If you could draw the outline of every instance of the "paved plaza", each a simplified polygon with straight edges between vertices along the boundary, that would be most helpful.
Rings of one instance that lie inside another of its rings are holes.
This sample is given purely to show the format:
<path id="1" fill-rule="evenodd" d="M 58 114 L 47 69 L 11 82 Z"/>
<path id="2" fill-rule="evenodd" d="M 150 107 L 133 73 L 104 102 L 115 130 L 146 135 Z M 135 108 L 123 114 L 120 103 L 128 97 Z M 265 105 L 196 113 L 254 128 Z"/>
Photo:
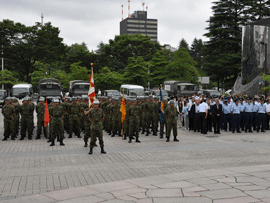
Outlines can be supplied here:
<path id="1" fill-rule="evenodd" d="M 129 143 L 120 137 L 111 137 L 104 133 L 106 155 L 100 154 L 100 148 L 94 148 L 94 155 L 88 155 L 89 148 L 84 148 L 83 140 L 75 137 L 63 140 L 66 146 L 59 146 L 59 142 L 51 148 L 44 138 L 37 140 L 10 141 L 0 142 L 0 202 L 37 202 L 41 203 L 54 202 L 105 202 L 112 203 L 133 202 L 146 203 L 181 202 L 186 203 L 215 202 L 270 202 L 270 131 L 263 133 L 249 133 L 233 134 L 229 132 L 223 132 L 218 136 L 212 134 L 203 135 L 179 129 L 178 134 L 179 143 L 172 141 L 168 143 L 156 136 L 139 135 L 142 143 Z M 1 114 L 0 118 L 1 140 L 3 137 L 3 118 Z"/>

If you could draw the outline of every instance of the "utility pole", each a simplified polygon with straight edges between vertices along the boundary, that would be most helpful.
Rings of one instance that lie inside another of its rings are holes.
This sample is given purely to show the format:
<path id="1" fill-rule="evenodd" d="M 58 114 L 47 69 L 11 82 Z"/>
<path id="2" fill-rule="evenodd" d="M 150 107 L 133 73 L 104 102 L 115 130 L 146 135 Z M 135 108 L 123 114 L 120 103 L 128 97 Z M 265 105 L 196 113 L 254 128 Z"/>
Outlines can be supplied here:
<path id="1" fill-rule="evenodd" d="M 4 69 L 4 61 L 3 48 L 3 44 L 2 46 L 2 72 Z M 2 90 L 4 90 L 4 84 L 2 84 Z"/>
<path id="2" fill-rule="evenodd" d="M 41 24 L 43 27 L 43 19 L 44 17 L 42 12 L 41 17 Z"/>

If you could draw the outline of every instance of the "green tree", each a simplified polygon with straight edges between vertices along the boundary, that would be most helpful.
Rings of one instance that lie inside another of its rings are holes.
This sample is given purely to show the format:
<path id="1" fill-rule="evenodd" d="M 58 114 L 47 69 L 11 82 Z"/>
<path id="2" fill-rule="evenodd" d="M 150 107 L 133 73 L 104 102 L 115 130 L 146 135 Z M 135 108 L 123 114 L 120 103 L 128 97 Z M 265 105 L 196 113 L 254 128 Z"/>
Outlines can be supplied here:
<path id="1" fill-rule="evenodd" d="M 233 1 L 229 0 L 220 0 L 213 2 L 212 10 L 214 14 L 213 15 L 208 22 L 209 26 L 206 28 L 208 32 L 204 36 L 208 37 L 209 41 L 207 42 L 203 51 L 203 63 L 204 71 L 210 76 L 212 81 L 218 82 L 218 88 L 224 80 L 230 86 L 232 86 L 240 72 L 241 68 L 241 29 L 240 25 L 243 25 L 245 21 L 243 14 L 244 5 L 243 5 L 242 1 L 236 0 Z"/>
<path id="2" fill-rule="evenodd" d="M 26 75 L 26 81 L 30 83 L 31 82 L 31 78 L 30 74 L 36 70 L 34 65 L 37 61 L 41 61 L 47 63 L 57 60 L 64 52 L 65 48 L 64 44 L 62 43 L 63 39 L 58 36 L 60 32 L 58 28 L 52 26 L 50 22 L 43 26 L 39 23 L 37 23 L 33 26 L 26 26 L 20 23 L 15 23 L 9 20 L 3 20 L 0 24 L 0 46 L 4 45 L 3 46 L 4 57 L 3 57 L 14 63 L 14 68 L 19 71 L 20 78 L 23 79 Z"/>
<path id="3" fill-rule="evenodd" d="M 94 75 L 94 79 L 95 85 L 97 88 L 97 89 L 106 90 L 112 89 L 117 90 L 119 90 L 121 85 L 123 82 L 123 75 L 117 72 L 113 71 L 112 71 L 107 67 L 103 67 L 99 73 Z"/>
<path id="4" fill-rule="evenodd" d="M 150 61 L 152 57 L 156 52 L 156 51 L 160 50 L 160 46 L 158 43 L 150 41 L 150 37 L 141 35 L 142 34 L 136 34 L 134 35 L 125 35 L 115 36 L 114 40 L 109 40 L 109 44 L 104 46 L 102 55 L 104 60 L 103 62 L 105 66 L 107 65 L 111 70 L 115 70 L 119 72 L 123 72 L 129 61 L 129 57 L 142 57 L 146 61 Z"/>
<path id="5" fill-rule="evenodd" d="M 17 83 L 17 79 L 18 75 L 16 72 L 7 70 L 8 69 L 4 69 L 6 70 L 0 71 L 0 85 L 4 84 L 7 89 L 11 89 L 13 85 L 15 85 Z"/>
<path id="6" fill-rule="evenodd" d="M 202 52 L 201 54 L 203 47 L 203 43 L 201 39 L 198 40 L 196 37 L 193 41 L 193 42 L 190 49 L 190 54 L 191 56 L 197 64 L 197 68 L 200 69 L 202 68 Z"/>
<path id="7" fill-rule="evenodd" d="M 153 87 L 158 86 L 164 82 L 167 76 L 167 71 L 165 68 L 172 60 L 173 56 L 173 52 L 170 52 L 172 51 L 165 49 L 164 49 L 157 51 L 154 55 L 152 59 L 149 63 L 150 67 L 150 74 L 151 86 Z"/>
<path id="8" fill-rule="evenodd" d="M 189 45 L 185 39 L 183 37 L 179 43 L 178 49 L 182 48 L 186 48 L 189 52 L 190 50 Z"/>
<path id="9" fill-rule="evenodd" d="M 200 75 L 196 67 L 196 63 L 192 58 L 188 52 L 186 48 L 180 48 L 178 51 L 174 52 L 174 54 L 173 61 L 166 66 L 167 76 L 167 80 L 174 80 L 185 81 L 195 83 L 197 83 L 198 78 Z"/>
<path id="10" fill-rule="evenodd" d="M 243 13 L 245 16 L 247 20 L 247 23 L 269 17 L 270 15 L 270 1 L 268 0 L 245 0 L 244 3 L 245 3 L 245 7 Z"/>
<path id="11" fill-rule="evenodd" d="M 138 58 L 132 57 L 131 56 L 128 60 L 128 64 L 126 68 L 125 69 L 124 78 L 125 82 L 130 84 L 139 85 L 146 87 L 147 87 L 148 79 L 149 79 L 148 68 L 149 63 L 143 60 L 145 59 L 141 56 L 136 57 Z"/>

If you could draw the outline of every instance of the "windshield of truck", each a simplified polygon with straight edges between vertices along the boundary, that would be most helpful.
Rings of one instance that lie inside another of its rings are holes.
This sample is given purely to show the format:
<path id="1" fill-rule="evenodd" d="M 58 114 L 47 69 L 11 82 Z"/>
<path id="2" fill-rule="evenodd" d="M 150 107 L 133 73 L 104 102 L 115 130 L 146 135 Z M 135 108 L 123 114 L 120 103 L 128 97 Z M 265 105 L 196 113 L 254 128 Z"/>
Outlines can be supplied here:
<path id="1" fill-rule="evenodd" d="M 119 92 L 117 91 L 110 91 L 112 92 L 107 92 L 107 96 L 119 96 Z"/>
<path id="2" fill-rule="evenodd" d="M 14 88 L 13 91 L 13 95 L 18 95 L 24 93 L 29 93 L 29 89 L 27 88 Z"/>
<path id="3" fill-rule="evenodd" d="M 154 91 L 156 96 L 160 96 L 160 90 L 154 90 L 153 93 Z M 166 96 L 164 97 L 168 96 L 168 93 L 166 91 L 162 91 L 162 96 Z"/>
<path id="4" fill-rule="evenodd" d="M 89 89 L 89 84 L 85 84 L 87 85 L 74 85 L 74 92 L 79 91 L 83 91 L 87 92 Z"/>
<path id="5" fill-rule="evenodd" d="M 145 96 L 144 90 L 142 89 L 130 89 L 129 91 L 129 95 L 131 95 L 131 93 L 134 93 L 138 96 Z"/>
<path id="6" fill-rule="evenodd" d="M 220 92 L 216 91 L 211 91 L 210 94 L 210 96 L 220 96 L 221 95 Z"/>
<path id="7" fill-rule="evenodd" d="M 60 90 L 60 85 L 52 84 L 41 84 L 40 87 L 40 89 L 44 89 L 42 90 L 47 89 Z"/>
<path id="8" fill-rule="evenodd" d="M 179 87 L 178 85 L 178 90 L 185 91 L 194 91 L 195 90 L 195 86 L 193 85 L 180 85 Z"/>

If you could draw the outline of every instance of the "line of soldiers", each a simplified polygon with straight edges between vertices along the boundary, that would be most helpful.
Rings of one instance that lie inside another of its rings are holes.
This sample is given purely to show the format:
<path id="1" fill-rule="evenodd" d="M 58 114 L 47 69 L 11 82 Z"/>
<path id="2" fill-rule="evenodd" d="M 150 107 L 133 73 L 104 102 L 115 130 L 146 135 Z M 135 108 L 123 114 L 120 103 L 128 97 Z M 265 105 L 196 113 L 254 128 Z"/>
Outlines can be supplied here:
<path id="1" fill-rule="evenodd" d="M 125 141 L 129 137 L 129 144 L 135 136 L 135 142 L 140 143 L 139 138 L 139 133 L 141 129 L 143 135 L 145 132 L 147 137 L 151 132 L 150 131 L 152 128 L 153 136 L 157 136 L 158 126 L 160 119 L 159 97 L 155 97 L 143 96 L 125 98 L 126 115 L 122 127 L 121 120 L 121 113 L 120 109 L 121 107 L 122 97 L 114 97 L 100 96 L 96 98 L 100 101 L 100 108 L 102 108 L 105 114 L 105 119 L 103 125 L 106 132 L 114 138 L 116 134 L 121 137 L 121 130 L 124 134 L 123 137 Z M 164 110 L 165 118 L 163 122 L 160 122 L 160 137 L 162 139 L 165 132 L 165 125 L 166 127 L 166 134 L 167 142 L 171 141 L 170 140 L 170 132 L 173 128 L 174 137 L 173 141 L 179 141 L 177 138 L 177 117 L 178 113 L 174 105 L 174 101 L 170 102 L 170 107 L 168 104 L 168 99 L 164 97 Z"/>

